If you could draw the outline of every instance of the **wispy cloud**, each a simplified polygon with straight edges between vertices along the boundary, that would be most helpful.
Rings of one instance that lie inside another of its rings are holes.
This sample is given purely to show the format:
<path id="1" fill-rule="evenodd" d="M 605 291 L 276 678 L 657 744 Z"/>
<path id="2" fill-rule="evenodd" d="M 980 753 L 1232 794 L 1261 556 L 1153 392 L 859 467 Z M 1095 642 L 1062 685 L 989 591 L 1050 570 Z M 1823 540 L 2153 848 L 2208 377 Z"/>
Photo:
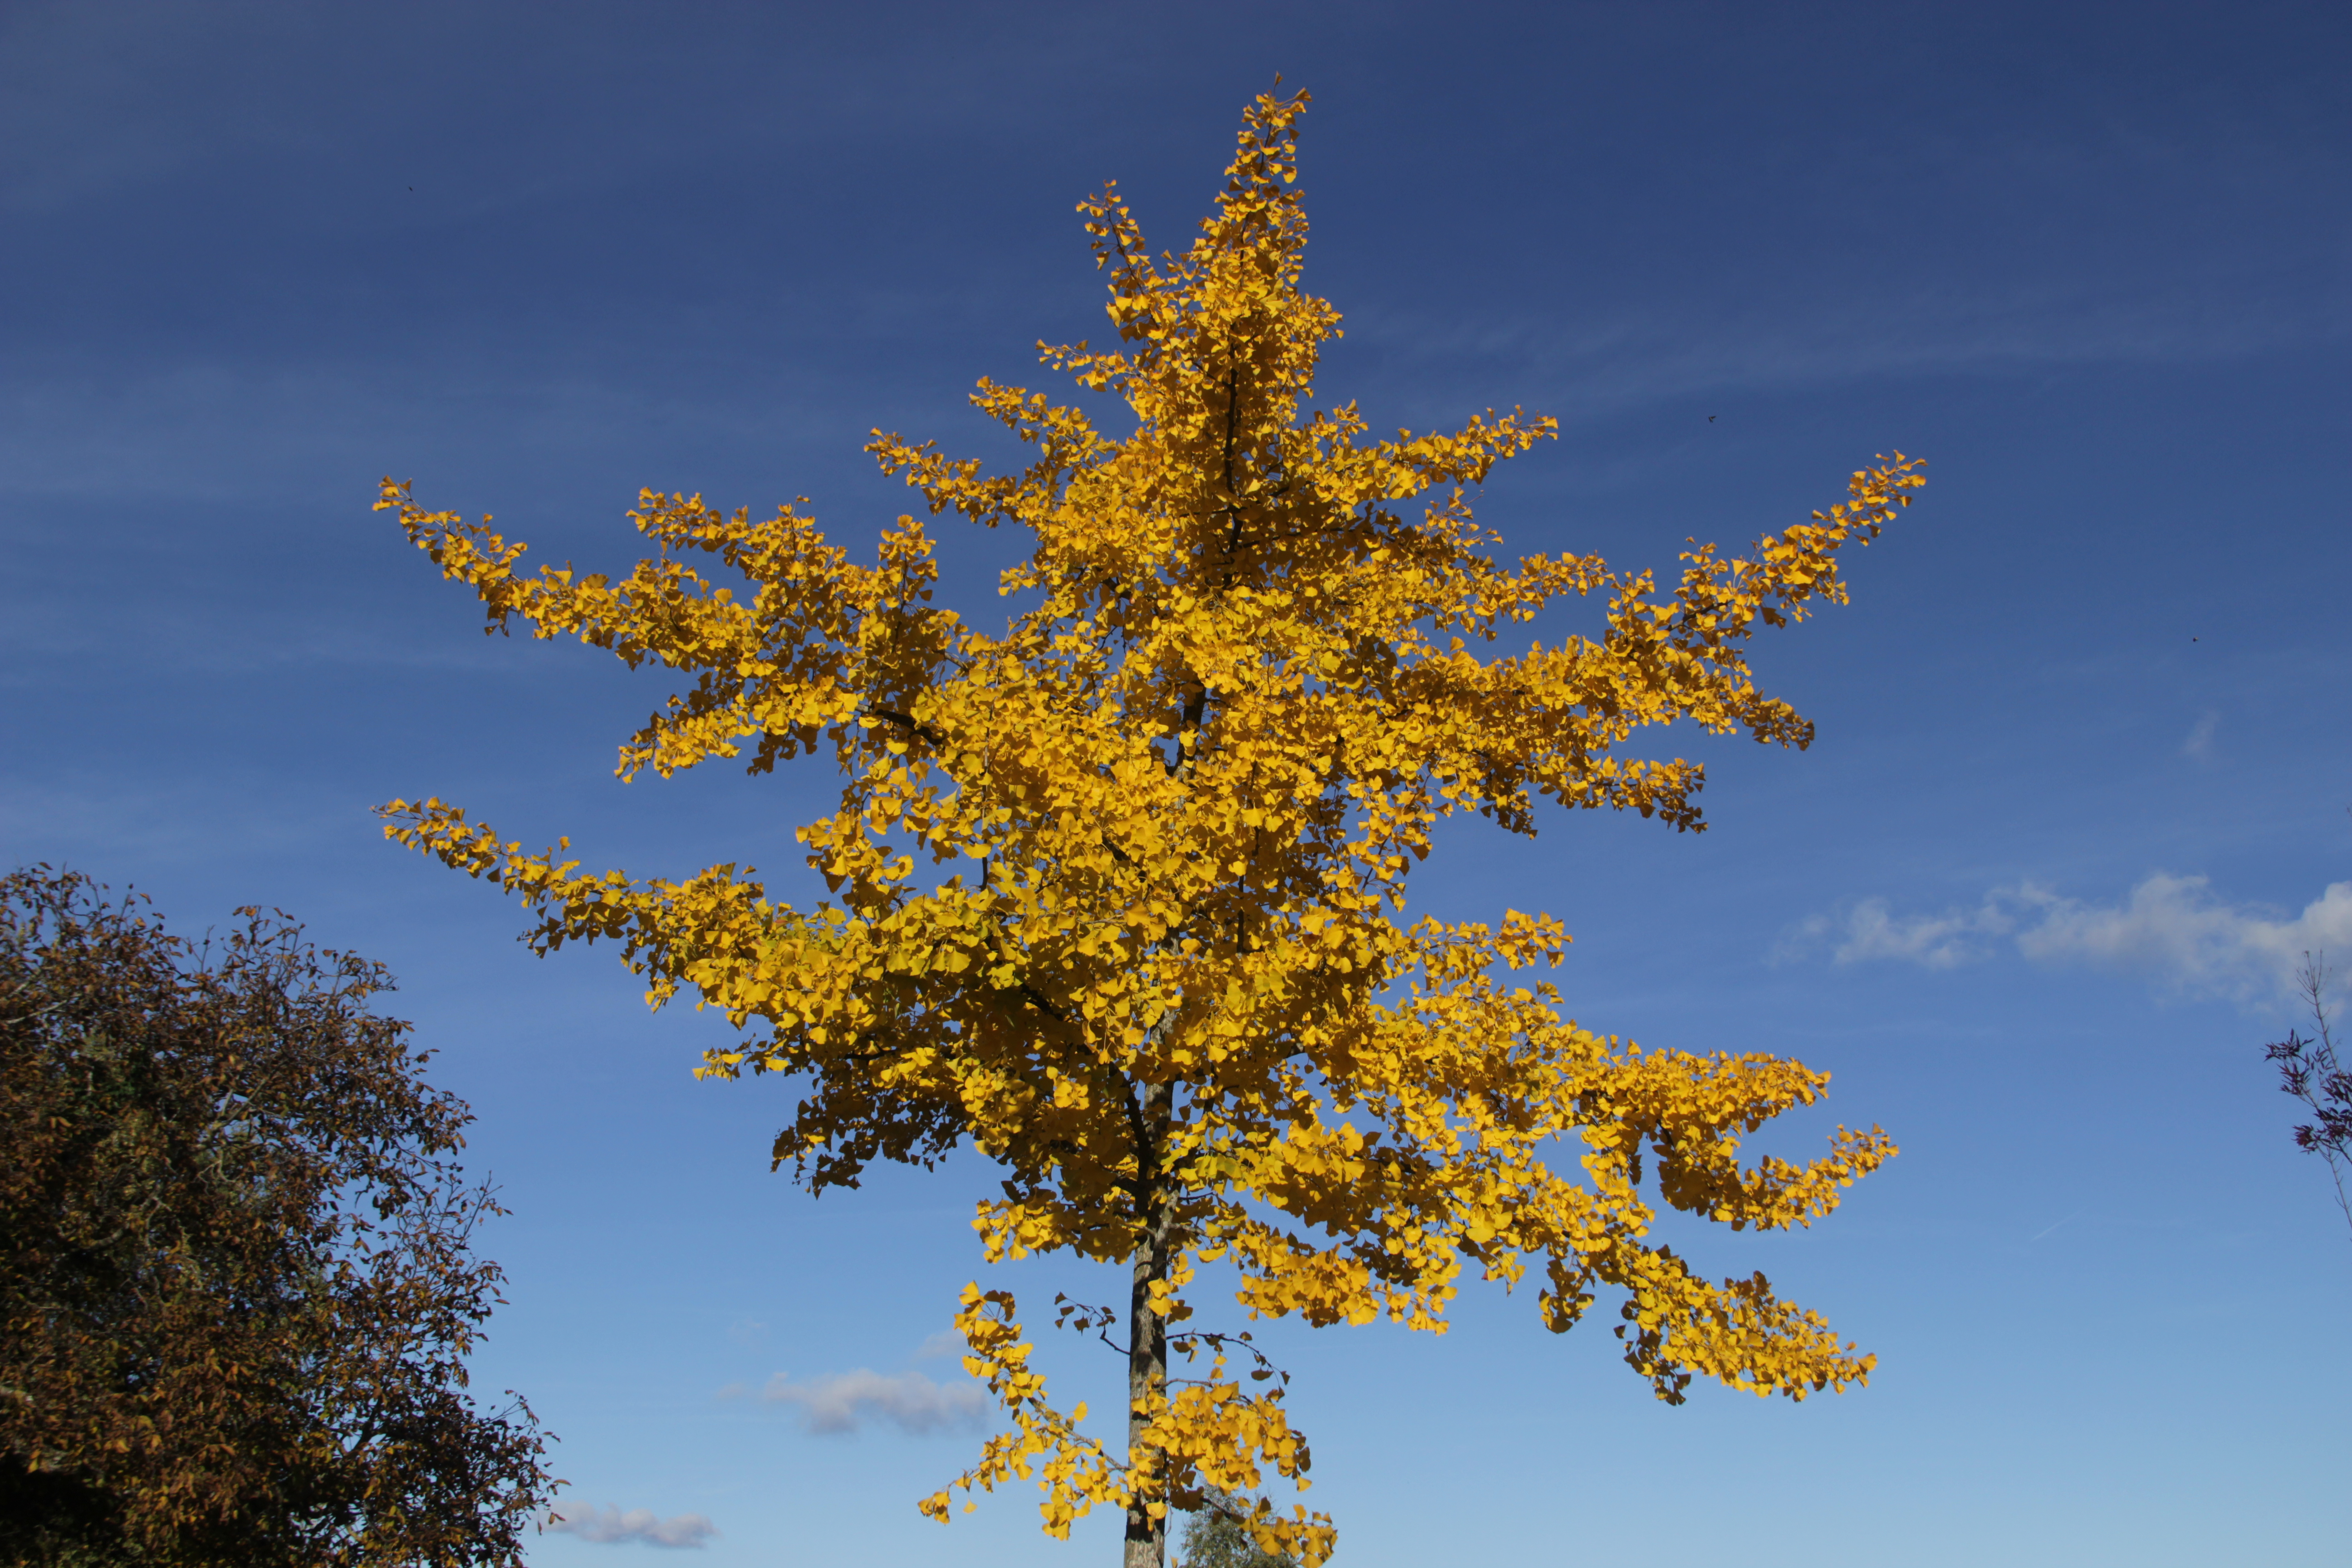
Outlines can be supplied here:
<path id="1" fill-rule="evenodd" d="M 913 1435 L 978 1425 L 988 1405 L 982 1388 L 971 1383 L 939 1384 L 917 1371 L 887 1376 L 863 1368 L 798 1384 L 783 1373 L 777 1374 L 758 1394 L 762 1403 L 796 1408 L 805 1431 L 828 1435 L 850 1434 L 874 1422 L 886 1422 Z"/>
<path id="2" fill-rule="evenodd" d="M 1986 956 L 1985 938 L 2004 935 L 2014 930 L 2014 918 L 2003 905 L 2004 899 L 2039 894 L 2031 887 L 1990 895 L 1978 910 L 1950 909 L 1933 915 L 1895 915 L 1885 899 L 1865 899 L 1839 917 L 1815 916 L 1806 921 L 1783 956 L 1796 956 L 1827 940 L 1832 942 L 1832 956 L 1840 963 L 1882 959 L 1907 960 L 1936 969 L 1948 968 Z"/>
<path id="3" fill-rule="evenodd" d="M 2207 710 L 2200 718 L 2181 746 L 2182 754 L 2195 759 L 2203 760 L 2209 756 L 2221 715 L 2217 710 Z"/>
<path id="4" fill-rule="evenodd" d="M 2346 334 L 2343 314 L 2318 295 L 2260 289 L 2242 274 L 2224 284 L 2210 270 L 2190 267 L 2149 273 L 2121 288 L 2112 277 L 2092 284 L 2056 278 L 1994 280 L 1969 288 L 1940 275 L 1865 289 L 1780 290 L 1768 302 L 1722 310 L 1704 320 L 1630 305 L 1606 316 L 1530 310 L 1485 315 L 1452 309 L 1442 318 L 1410 310 L 1355 309 L 1349 329 L 1443 378 L 1450 364 L 1515 356 L 1549 387 L 1546 407 L 1567 418 L 1618 416 L 1627 405 L 1713 392 L 1844 383 L 1874 376 L 2031 370 L 2052 365 L 2205 363 L 2303 341 L 2335 342 Z"/>
<path id="5" fill-rule="evenodd" d="M 613 1544 L 636 1542 L 660 1547 L 698 1549 L 719 1533 L 710 1519 L 698 1513 L 685 1513 L 663 1520 L 648 1509 L 622 1510 L 609 1505 L 602 1510 L 562 1507 L 550 1510 L 545 1527 L 550 1532 L 569 1534 L 591 1542 Z"/>
<path id="6" fill-rule="evenodd" d="M 2157 873 L 2143 879 L 2120 904 L 2098 904 L 2070 899 L 2031 882 L 1992 890 L 1973 909 L 1958 907 L 1930 914 L 1895 914 L 1885 899 L 1865 899 L 1837 917 L 1817 916 L 1802 924 L 1780 955 L 1794 956 L 1827 945 L 1838 963 L 1898 959 L 1941 970 L 1985 958 L 2005 941 L 2027 959 L 2051 963 L 2080 963 L 2149 974 L 2172 990 L 2242 1000 L 2293 994 L 2305 952 L 2352 952 L 2352 882 L 2334 883 L 2297 915 L 2215 900 L 2206 879 Z"/>

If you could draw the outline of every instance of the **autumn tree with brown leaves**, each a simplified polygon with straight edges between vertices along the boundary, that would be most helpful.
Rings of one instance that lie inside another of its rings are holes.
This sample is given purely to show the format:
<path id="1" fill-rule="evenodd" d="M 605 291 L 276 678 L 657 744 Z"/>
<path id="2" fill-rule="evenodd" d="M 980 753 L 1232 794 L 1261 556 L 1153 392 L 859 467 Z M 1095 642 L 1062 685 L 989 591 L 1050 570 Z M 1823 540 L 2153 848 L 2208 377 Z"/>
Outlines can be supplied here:
<path id="1" fill-rule="evenodd" d="M 467 1397 L 465 1360 L 498 1296 L 499 1268 L 468 1250 L 475 1225 L 499 1209 L 453 1163 L 470 1116 L 460 1100 L 427 1087 L 404 1024 L 368 1011 L 389 980 L 377 964 L 305 944 L 297 927 L 248 908 L 225 940 L 192 947 L 135 900 L 109 904 L 85 878 L 37 868 L 0 880 L 0 1562 L 296 1568 L 520 1563 L 521 1538 L 552 1492 L 535 1422 L 520 1398 L 488 1413 Z"/>
<path id="2" fill-rule="evenodd" d="M 968 1288 L 956 1323 L 1010 1422 L 955 1488 L 1035 1480 L 1050 1533 L 1099 1505 L 1123 1511 L 1128 1568 L 1163 1562 L 1167 1516 L 1309 1468 L 1278 1373 L 1243 1332 L 1200 1327 L 1190 1289 L 1202 1264 L 1231 1270 L 1246 1316 L 1443 1330 L 1464 1269 L 1509 1287 L 1534 1271 L 1543 1321 L 1565 1331 L 1611 1291 L 1627 1362 L 1669 1402 L 1696 1375 L 1791 1398 L 1863 1382 L 1874 1363 L 1757 1276 L 1709 1280 L 1653 1235 L 1654 1202 L 1738 1228 L 1808 1225 L 1895 1151 L 1880 1131 L 1839 1131 L 1816 1160 L 1742 1159 L 1742 1137 L 1824 1092 L 1828 1074 L 1759 1053 L 1645 1049 L 1566 1019 L 1552 984 L 1507 972 L 1559 963 L 1569 936 L 1547 915 L 1509 912 L 1496 924 L 1404 920 L 1407 879 L 1441 819 L 1468 811 L 1529 836 L 1548 807 L 1625 809 L 1696 831 L 1702 767 L 1680 756 L 1622 754 L 1641 731 L 1677 723 L 1801 748 L 1811 726 L 1750 677 L 1749 639 L 1844 597 L 1838 552 L 1877 536 L 1925 481 L 1901 455 L 1853 474 L 1843 500 L 1730 557 L 1694 547 L 1671 590 L 1587 554 L 1497 560 L 1470 498 L 1496 468 L 1555 434 L 1551 419 L 1488 413 L 1459 430 L 1375 438 L 1354 403 L 1314 403 L 1318 358 L 1339 315 L 1300 286 L 1307 226 L 1296 178 L 1300 96 L 1254 103 L 1215 209 L 1185 250 L 1156 255 L 1115 191 L 1082 203 L 1120 345 L 1040 347 L 1044 360 L 1134 416 L 1124 436 L 1044 394 L 983 381 L 972 401 L 1036 454 L 1013 475 L 877 430 L 868 450 L 938 515 L 1026 533 L 1034 548 L 1000 580 L 1015 611 L 994 634 L 931 602 L 938 566 L 923 519 L 898 517 L 872 566 L 854 565 L 798 506 L 764 520 L 648 490 L 633 518 L 656 551 L 625 578 L 517 565 L 525 547 L 385 480 L 380 502 L 489 618 L 677 671 L 685 686 L 621 751 L 623 776 L 738 758 L 756 773 L 822 751 L 845 775 L 838 811 L 799 830 L 830 899 L 795 905 L 734 862 L 677 880 L 583 868 L 567 841 L 535 853 L 437 798 L 386 805 L 390 835 L 522 898 L 536 947 L 615 941 L 657 1005 L 688 989 L 744 1031 L 701 1070 L 783 1074 L 803 1092 L 773 1152 L 812 1191 L 852 1186 L 877 1159 L 926 1165 L 969 1145 L 1003 1177 L 973 1221 L 991 1260 L 1061 1251 L 1125 1269 L 1124 1301 L 1063 1310 L 1064 1326 L 1123 1333 L 1127 1370 L 1106 1435 L 1049 1397 L 1007 1291 Z M 1319 1563 L 1335 1540 L 1328 1519 L 1258 1500 L 1244 1523 L 1258 1551 Z M 1587 596 L 1603 607 L 1595 634 L 1492 651 L 1551 604 Z"/>

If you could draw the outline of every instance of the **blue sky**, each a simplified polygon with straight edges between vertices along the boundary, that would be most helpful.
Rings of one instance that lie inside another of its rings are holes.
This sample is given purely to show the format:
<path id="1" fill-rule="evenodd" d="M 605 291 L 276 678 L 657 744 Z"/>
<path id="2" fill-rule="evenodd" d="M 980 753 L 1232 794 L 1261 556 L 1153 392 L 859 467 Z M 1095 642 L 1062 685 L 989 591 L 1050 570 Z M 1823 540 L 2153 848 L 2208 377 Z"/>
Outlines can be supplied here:
<path id="1" fill-rule="evenodd" d="M 1180 241 L 1211 199 L 1244 100 L 1281 73 L 1317 98 L 1304 134 L 1312 285 L 1348 317 L 1324 389 L 1415 429 L 1517 404 L 1560 416 L 1562 439 L 1497 472 L 1479 510 L 1514 546 L 1666 565 L 1686 534 L 1739 544 L 1837 497 L 1846 471 L 1895 447 L 1931 461 L 1924 502 L 1853 565 L 1854 601 L 1760 647 L 1759 672 L 1821 726 L 1806 754 L 1708 742 L 1710 833 L 1555 814 L 1534 844 L 1455 830 L 1415 885 L 1439 913 L 1549 908 L 1577 934 L 1564 984 L 1580 1020 L 1661 1046 L 1786 1051 L 1836 1074 L 1832 1103 L 1770 1145 L 1791 1154 L 1833 1121 L 1886 1125 L 1905 1153 L 1811 1234 L 1690 1238 L 1713 1272 L 1758 1268 L 1882 1357 L 1870 1388 L 1796 1406 L 1707 1389 L 1669 1410 L 1618 1363 L 1603 1329 L 1549 1337 L 1527 1300 L 1470 1291 L 1452 1334 L 1275 1329 L 1347 1568 L 1423 1562 L 2279 1565 L 2340 1562 L 2352 1239 L 2260 1056 L 2294 1019 L 2286 980 L 2305 947 L 2352 948 L 2347 343 L 2352 343 L 2352 21 L 2336 5 L 566 7 L 116 5 L 0 8 L 0 851 L 138 886 L 189 931 L 261 901 L 389 964 L 515 1214 L 484 1238 L 512 1279 L 479 1373 L 541 1409 L 583 1521 L 533 1546 L 537 1564 L 1107 1562 L 1113 1521 L 1054 1547 L 1015 1492 L 941 1530 L 912 1505 L 969 1461 L 971 1399 L 936 1339 L 980 1260 L 965 1223 L 989 1176 L 976 1159 L 812 1203 L 763 1168 L 789 1090 L 688 1079 L 713 1019 L 647 1013 L 608 954 L 530 959 L 499 894 L 381 842 L 371 806 L 426 793 L 641 874 L 750 860 L 809 899 L 789 830 L 827 806 L 824 770 L 615 784 L 612 753 L 663 689 L 579 648 L 480 637 L 478 613 L 367 506 L 385 472 L 584 568 L 625 568 L 641 484 L 762 509 L 801 494 L 853 545 L 907 504 L 857 450 L 874 426 L 1004 458 L 962 396 L 980 374 L 1045 386 L 1028 345 L 1104 332 L 1075 200 L 1117 176 L 1155 240 Z M 981 613 L 1008 541 L 950 533 L 951 597 Z M 1104 1402 L 1117 1370 L 1099 1350 L 1047 1342 L 1056 1389 Z M 1108 1282 L 1037 1262 L 999 1272 L 1028 1301 Z"/>

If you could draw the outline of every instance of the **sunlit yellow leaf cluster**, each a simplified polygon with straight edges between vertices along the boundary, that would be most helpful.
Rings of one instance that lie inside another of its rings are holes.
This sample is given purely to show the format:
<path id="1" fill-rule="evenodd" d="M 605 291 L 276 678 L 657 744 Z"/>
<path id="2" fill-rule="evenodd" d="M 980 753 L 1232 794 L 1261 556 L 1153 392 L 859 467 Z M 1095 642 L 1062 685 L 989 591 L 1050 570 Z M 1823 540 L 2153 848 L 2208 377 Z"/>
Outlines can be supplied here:
<path id="1" fill-rule="evenodd" d="M 984 381 L 972 401 L 1036 451 L 1014 476 L 877 431 L 868 449 L 938 514 L 1027 531 L 1034 549 L 1001 580 L 1014 613 L 992 635 L 933 603 L 933 545 L 921 517 L 900 517 L 861 567 L 793 508 L 764 521 L 648 490 L 633 518 L 656 551 L 625 579 L 518 568 L 524 547 L 383 487 L 414 542 L 484 603 L 492 626 L 579 639 L 689 682 L 622 748 L 621 774 L 742 758 L 754 772 L 828 747 L 845 778 L 838 811 L 798 833 L 831 897 L 795 906 L 729 864 L 681 881 L 583 870 L 565 844 L 533 854 L 436 799 L 388 805 L 390 835 L 517 892 L 538 915 L 534 943 L 616 940 L 658 1004 L 686 987 L 742 1031 L 703 1071 L 789 1074 L 804 1094 L 774 1152 L 812 1189 L 855 1184 L 875 1159 L 926 1163 L 967 1142 L 1003 1167 L 1003 1193 L 974 1221 L 992 1260 L 1056 1250 L 1138 1267 L 1137 1310 L 1179 1324 L 1192 1261 L 1230 1265 L 1248 1315 L 1442 1330 L 1464 1266 L 1510 1285 L 1538 1265 L 1545 1321 L 1565 1331 L 1604 1288 L 1622 1294 L 1626 1360 L 1673 1401 L 1695 1373 L 1792 1398 L 1864 1380 L 1873 1363 L 1755 1278 L 1708 1281 L 1651 1237 L 1654 1201 L 1743 1229 L 1807 1225 L 1894 1151 L 1882 1132 L 1839 1132 L 1819 1160 L 1742 1162 L 1740 1137 L 1823 1092 L 1827 1076 L 1771 1057 L 1644 1049 L 1567 1022 L 1552 984 L 1513 973 L 1557 965 L 1568 937 L 1549 917 L 1511 913 L 1499 927 L 1403 921 L 1406 879 L 1441 819 L 1466 810 L 1531 835 L 1538 805 L 1630 808 L 1696 830 L 1702 769 L 1679 756 L 1625 754 L 1637 731 L 1677 722 L 1802 747 L 1811 726 L 1749 676 L 1748 638 L 1844 596 L 1837 552 L 1875 536 L 1924 480 L 1902 456 L 1853 475 L 1846 500 L 1731 558 L 1695 546 L 1672 593 L 1589 555 L 1498 560 L 1468 500 L 1493 468 L 1553 434 L 1551 419 L 1488 414 L 1456 432 L 1373 437 L 1354 405 L 1310 405 L 1318 353 L 1339 318 L 1299 286 L 1306 224 L 1294 178 L 1300 98 L 1255 101 L 1216 211 L 1184 253 L 1153 256 L 1115 190 L 1080 206 L 1110 286 L 1118 347 L 1040 346 L 1045 360 L 1132 412 L 1133 430 L 1114 439 L 1080 407 Z M 1053 1533 L 1098 1504 L 1152 1516 L 1257 1482 L 1260 1464 L 1303 1483 L 1308 1458 L 1272 1391 L 1233 1382 L 1220 1340 L 1199 1382 L 1155 1373 L 1132 1388 L 1123 1458 L 1047 1405 L 1006 1294 L 970 1289 L 957 1322 L 1013 1424 L 959 1486 L 1035 1474 Z M 1557 600 L 1605 604 L 1599 635 L 1492 646 Z M 1261 1540 L 1316 1563 L 1331 1549 L 1328 1521 L 1260 1514 Z"/>

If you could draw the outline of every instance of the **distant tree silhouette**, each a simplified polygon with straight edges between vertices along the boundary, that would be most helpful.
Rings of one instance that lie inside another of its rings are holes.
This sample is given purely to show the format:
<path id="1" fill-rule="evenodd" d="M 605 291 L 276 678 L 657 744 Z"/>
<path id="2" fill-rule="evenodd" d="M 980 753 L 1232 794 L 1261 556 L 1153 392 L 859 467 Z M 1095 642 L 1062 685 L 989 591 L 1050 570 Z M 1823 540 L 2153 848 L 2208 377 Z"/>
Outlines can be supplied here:
<path id="1" fill-rule="evenodd" d="M 1284 1552 L 1268 1551 L 1257 1542 L 1246 1521 L 1260 1510 L 1255 1500 L 1237 1498 L 1219 1490 L 1205 1489 L 1202 1506 L 1192 1513 L 1183 1530 L 1177 1568 L 1297 1568 L 1296 1560 Z"/>
<path id="2" fill-rule="evenodd" d="M 2312 1015 L 2316 1034 L 2307 1040 L 2293 1030 L 2284 1040 L 2266 1047 L 2267 1058 L 2279 1066 L 2284 1091 L 2300 1100 L 2312 1111 L 2314 1120 L 2294 1129 L 2297 1146 L 2326 1160 L 2340 1207 L 2352 1225 L 2352 1194 L 2347 1194 L 2346 1166 L 2352 1159 L 2352 1072 L 2347 1072 L 2339 1061 L 2326 1000 L 2326 972 L 2323 955 L 2307 953 L 2298 977 L 2301 992 Z"/>

